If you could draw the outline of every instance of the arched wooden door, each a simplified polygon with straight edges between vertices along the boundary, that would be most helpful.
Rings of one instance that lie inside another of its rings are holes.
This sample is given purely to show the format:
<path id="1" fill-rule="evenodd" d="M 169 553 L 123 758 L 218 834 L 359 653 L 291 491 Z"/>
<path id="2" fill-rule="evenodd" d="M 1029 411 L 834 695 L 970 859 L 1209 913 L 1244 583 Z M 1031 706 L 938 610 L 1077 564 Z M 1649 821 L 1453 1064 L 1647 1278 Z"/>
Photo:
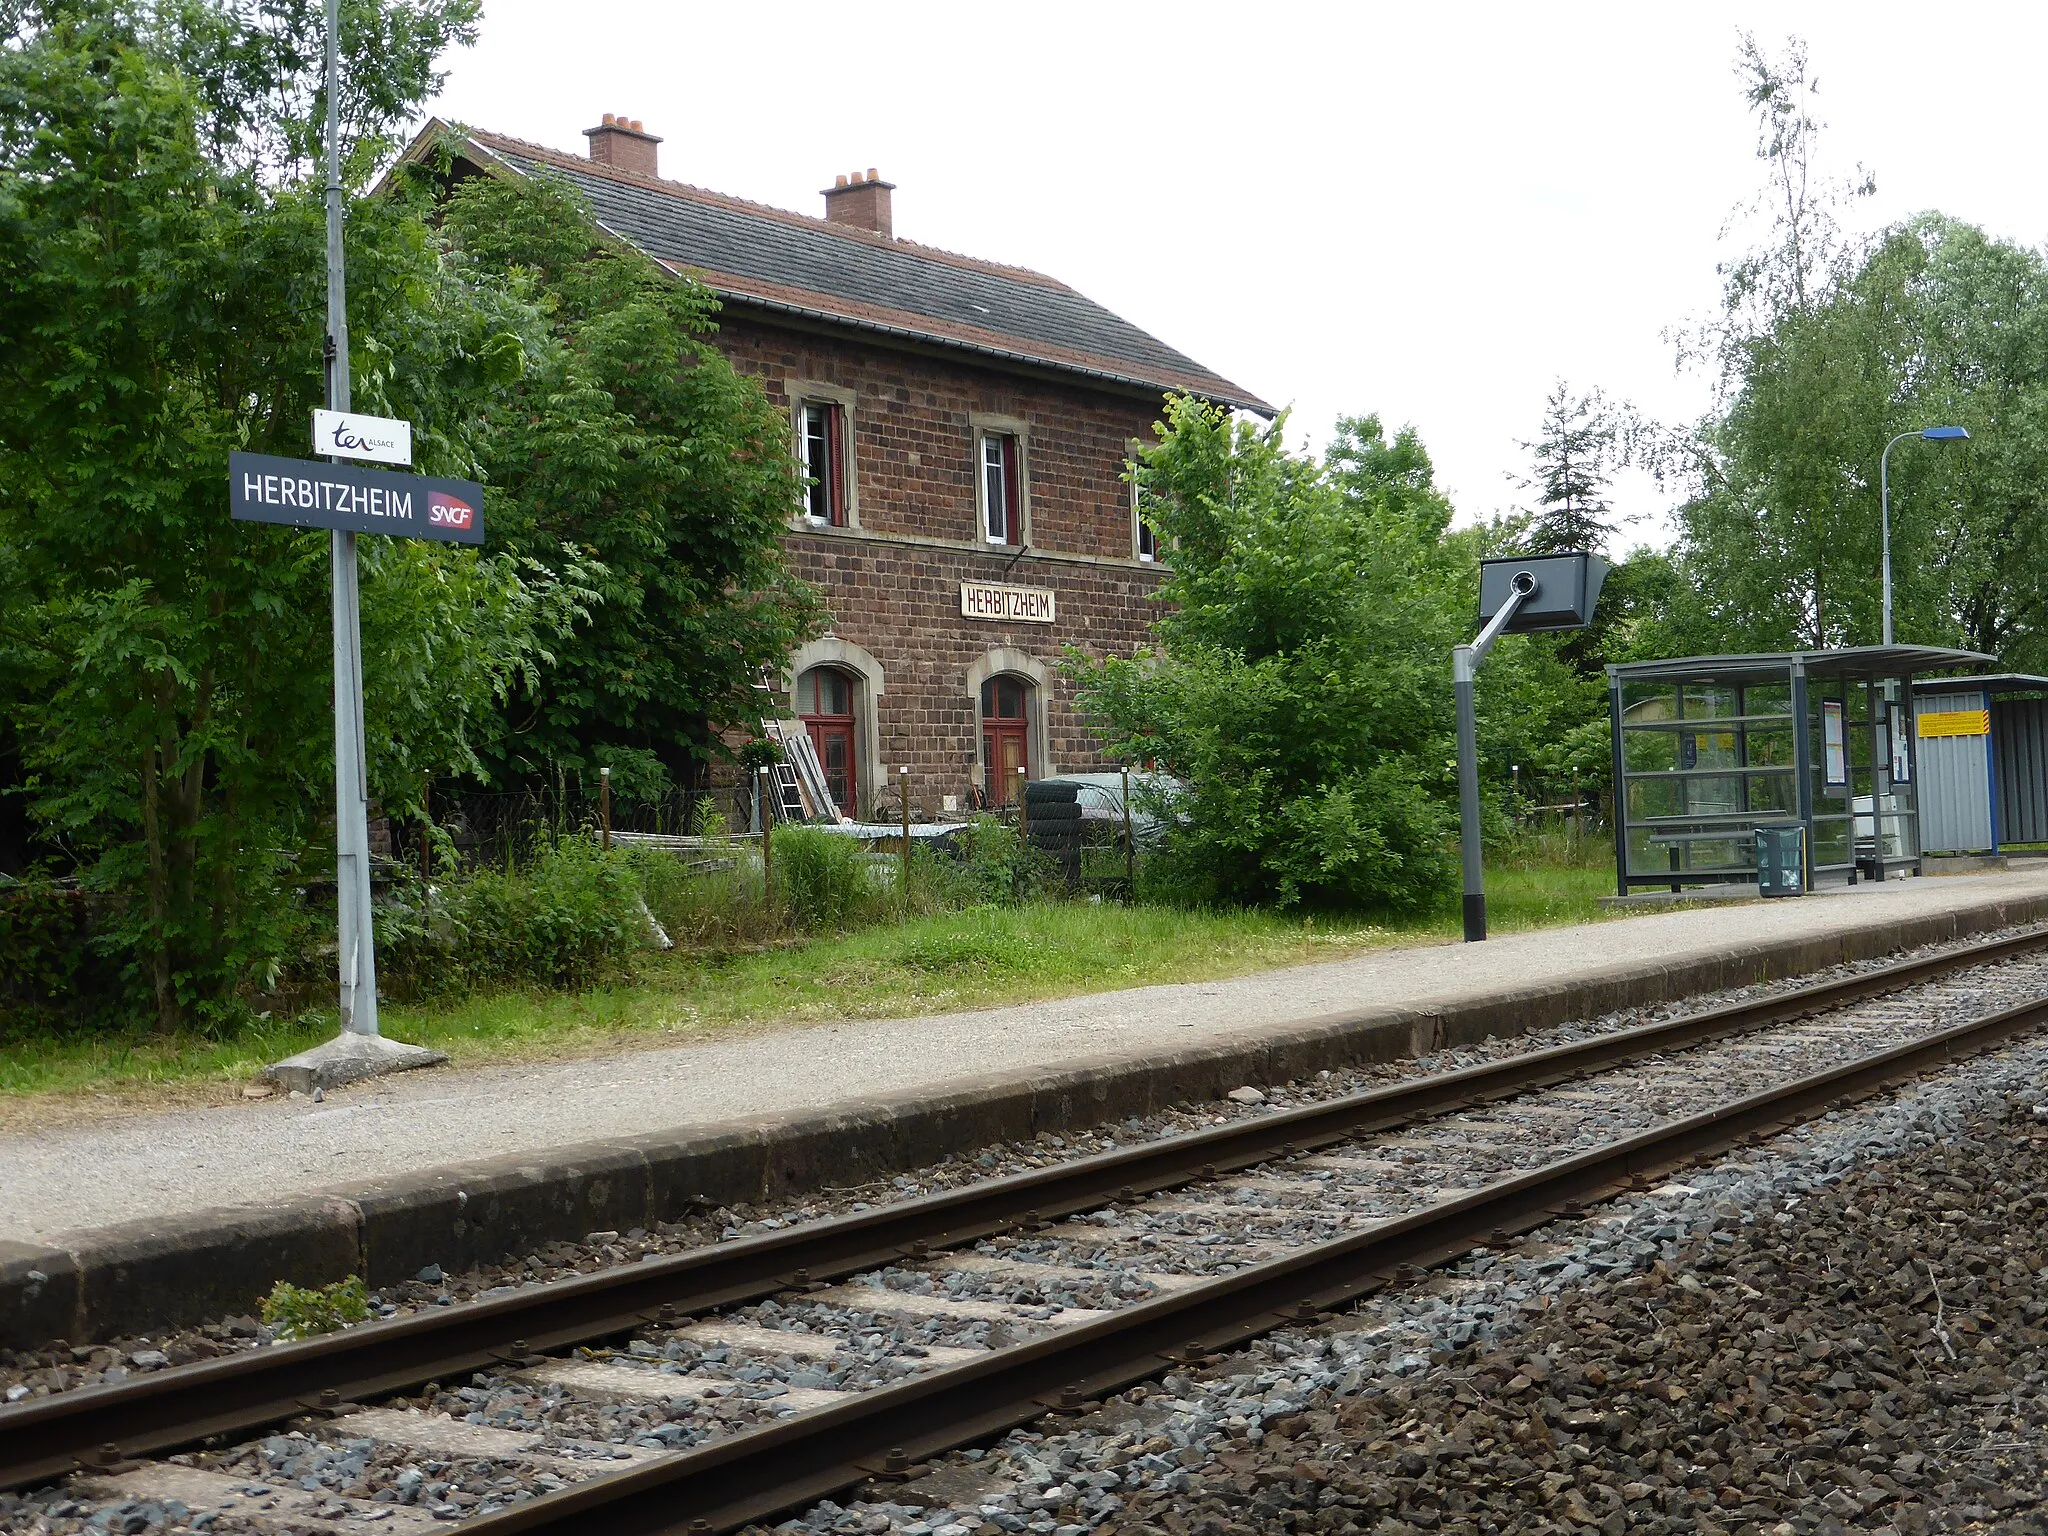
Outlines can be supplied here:
<path id="1" fill-rule="evenodd" d="M 843 815 L 858 816 L 858 784 L 853 681 L 847 674 L 830 667 L 815 667 L 800 676 L 795 692 L 795 707 L 817 753 L 828 788 Z"/>
<path id="2" fill-rule="evenodd" d="M 999 675 L 983 683 L 981 700 L 983 724 L 983 764 L 988 800 L 992 806 L 1008 805 L 1017 798 L 1019 777 L 1030 778 L 1028 704 L 1029 682 L 1012 675 Z"/>

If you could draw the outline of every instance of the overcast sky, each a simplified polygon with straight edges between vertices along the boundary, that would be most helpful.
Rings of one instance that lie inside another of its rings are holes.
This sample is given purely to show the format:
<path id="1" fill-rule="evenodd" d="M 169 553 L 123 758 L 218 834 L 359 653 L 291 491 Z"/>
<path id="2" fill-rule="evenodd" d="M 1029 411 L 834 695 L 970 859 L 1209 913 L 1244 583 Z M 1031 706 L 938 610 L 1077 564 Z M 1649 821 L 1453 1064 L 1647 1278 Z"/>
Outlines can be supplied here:
<path id="1" fill-rule="evenodd" d="M 576 152 L 605 110 L 639 118 L 658 135 L 664 176 L 812 214 L 833 175 L 874 165 L 892 182 L 898 235 L 1050 273 L 1264 398 L 1293 407 L 1289 435 L 1321 443 L 1337 415 L 1371 413 L 1418 428 L 1464 518 L 1509 508 L 1552 381 L 1599 387 L 1669 421 L 1694 417 L 1708 401 L 1704 380 L 1676 374 L 1666 332 L 1712 309 L 1730 209 L 1754 196 L 1762 172 L 1732 66 L 1742 28 L 1777 46 L 1793 31 L 1808 40 L 1831 167 L 1873 169 L 1880 193 L 1858 207 L 1870 227 L 1934 207 L 2031 244 L 2044 239 L 2039 73 L 2048 49 L 2048 8 L 2016 4 L 1381 5 L 1081 3 L 695 5 L 634 0 L 487 0 L 479 46 L 452 58 L 440 115 Z M 1631 479 L 1620 488 L 1642 538 L 1662 535 L 1655 488 Z"/>

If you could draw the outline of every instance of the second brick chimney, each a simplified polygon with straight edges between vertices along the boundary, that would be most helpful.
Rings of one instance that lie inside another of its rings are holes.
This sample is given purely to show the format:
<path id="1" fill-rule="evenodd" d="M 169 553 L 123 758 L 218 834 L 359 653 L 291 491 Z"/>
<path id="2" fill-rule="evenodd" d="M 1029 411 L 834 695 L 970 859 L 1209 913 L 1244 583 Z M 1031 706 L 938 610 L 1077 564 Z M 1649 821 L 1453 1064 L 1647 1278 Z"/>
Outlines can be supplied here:
<path id="1" fill-rule="evenodd" d="M 600 126 L 584 131 L 589 141 L 589 158 L 596 163 L 605 164 L 626 172 L 652 178 L 657 175 L 657 147 L 662 139 L 645 131 L 640 120 L 606 112 Z"/>
<path id="2" fill-rule="evenodd" d="M 830 221 L 893 237 L 891 195 L 896 184 L 881 180 L 876 170 L 870 166 L 864 174 L 859 171 L 835 177 L 835 185 L 822 191 L 826 201 L 826 218 Z"/>

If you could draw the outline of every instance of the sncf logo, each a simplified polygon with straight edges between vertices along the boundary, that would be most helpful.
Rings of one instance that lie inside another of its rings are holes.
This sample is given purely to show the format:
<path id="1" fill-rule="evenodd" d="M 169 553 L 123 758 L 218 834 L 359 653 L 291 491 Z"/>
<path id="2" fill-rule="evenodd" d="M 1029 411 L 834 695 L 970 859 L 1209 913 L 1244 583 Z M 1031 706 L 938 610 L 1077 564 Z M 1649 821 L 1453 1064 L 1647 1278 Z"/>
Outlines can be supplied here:
<path id="1" fill-rule="evenodd" d="M 467 530 L 473 527 L 475 519 L 475 510 L 465 502 L 444 493 L 436 491 L 428 493 L 428 519 L 431 524 L 458 530 Z"/>

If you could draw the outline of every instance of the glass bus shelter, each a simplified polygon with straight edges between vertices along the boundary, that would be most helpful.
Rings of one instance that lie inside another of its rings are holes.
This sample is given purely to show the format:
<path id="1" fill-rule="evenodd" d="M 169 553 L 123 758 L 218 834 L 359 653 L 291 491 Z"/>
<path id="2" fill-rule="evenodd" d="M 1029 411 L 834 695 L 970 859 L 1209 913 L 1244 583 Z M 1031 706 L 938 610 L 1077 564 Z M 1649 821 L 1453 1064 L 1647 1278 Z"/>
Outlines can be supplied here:
<path id="1" fill-rule="evenodd" d="M 1980 666 L 1989 659 L 1971 651 L 1898 645 L 1833 650 L 1687 658 L 1609 666 L 1618 893 L 1638 888 L 1754 883 L 1755 831 L 1758 825 L 1800 823 L 1806 827 L 1809 884 L 1877 877 L 1920 865 L 1916 744 L 1912 725 L 1912 685 L 1915 675 Z"/>

